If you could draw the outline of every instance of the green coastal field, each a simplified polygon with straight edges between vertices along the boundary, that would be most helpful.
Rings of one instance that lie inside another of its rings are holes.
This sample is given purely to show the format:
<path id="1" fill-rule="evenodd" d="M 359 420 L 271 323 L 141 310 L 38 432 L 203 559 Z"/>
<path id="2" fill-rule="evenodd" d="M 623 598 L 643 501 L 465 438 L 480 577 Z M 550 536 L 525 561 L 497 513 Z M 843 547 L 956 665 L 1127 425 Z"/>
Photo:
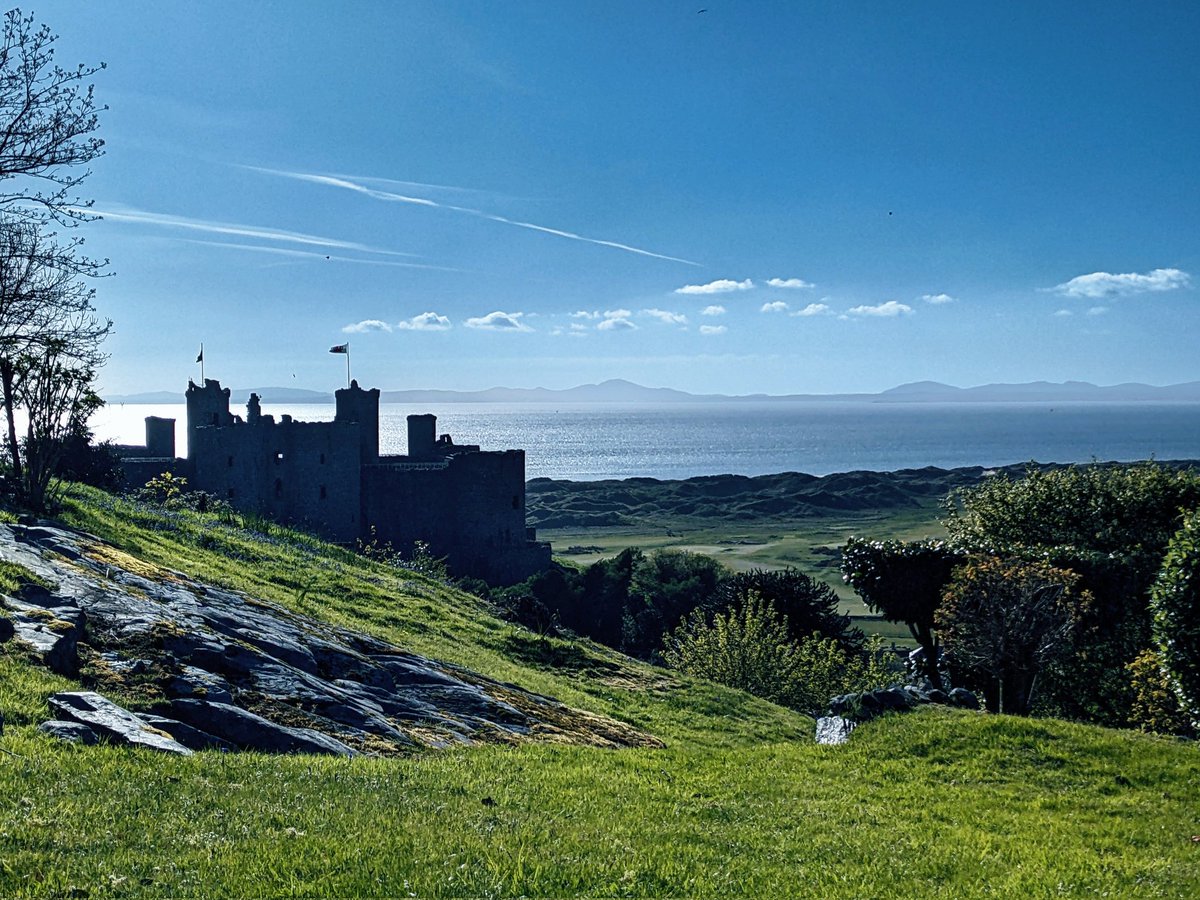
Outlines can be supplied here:
<path id="1" fill-rule="evenodd" d="M 482 600 L 421 576 L 380 565 L 284 530 L 250 531 L 207 514 L 158 512 L 89 490 L 69 497 L 65 519 L 139 559 L 361 630 L 412 649 L 560 699 L 574 708 L 620 719 L 658 738 L 665 746 L 621 749 L 525 742 L 357 760 L 203 752 L 183 759 L 127 749 L 60 744 L 37 732 L 50 693 L 77 685 L 31 665 L 13 641 L 0 645 L 0 707 L 6 719 L 0 754 L 0 894 L 13 897 L 268 896 L 683 896 L 910 897 L 1061 896 L 1182 897 L 1200 893 L 1200 757 L 1190 743 L 1058 722 L 935 709 L 870 721 L 843 747 L 816 746 L 811 719 L 744 694 L 637 662 L 591 642 L 539 636 L 498 618 Z"/>
<path id="2" fill-rule="evenodd" d="M 714 557 L 731 570 L 796 568 L 829 585 L 842 597 L 842 611 L 867 633 L 904 646 L 916 646 L 908 627 L 876 617 L 843 581 L 840 572 L 841 548 L 851 536 L 907 540 L 946 536 L 940 521 L 942 500 L 952 489 L 977 484 L 987 470 L 975 468 L 955 470 L 926 469 L 892 473 L 844 473 L 820 478 L 794 473 L 764 477 L 716 476 L 677 482 L 637 479 L 620 482 L 554 482 L 539 480 L 529 483 L 531 520 L 539 523 L 539 537 L 552 542 L 556 558 L 569 565 L 586 566 L 633 546 L 647 552 L 660 549 L 682 550 Z"/>

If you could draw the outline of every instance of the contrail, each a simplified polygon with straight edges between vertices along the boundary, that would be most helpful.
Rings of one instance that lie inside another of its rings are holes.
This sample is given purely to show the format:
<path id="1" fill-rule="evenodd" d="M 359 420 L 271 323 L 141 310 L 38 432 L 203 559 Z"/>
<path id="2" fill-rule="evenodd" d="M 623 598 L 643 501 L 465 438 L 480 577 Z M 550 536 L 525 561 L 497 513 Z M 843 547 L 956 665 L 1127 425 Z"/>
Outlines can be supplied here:
<path id="1" fill-rule="evenodd" d="M 584 236 L 573 232 L 515 220 L 476 209 L 440 203 L 423 198 L 370 188 L 348 178 L 247 166 L 243 166 L 248 169 L 262 173 L 345 189 L 388 202 L 395 202 L 449 210 L 516 227 L 523 228 L 590 244 L 609 247 L 644 256 L 700 267 L 700 263 L 647 250 L 618 242 Z"/>

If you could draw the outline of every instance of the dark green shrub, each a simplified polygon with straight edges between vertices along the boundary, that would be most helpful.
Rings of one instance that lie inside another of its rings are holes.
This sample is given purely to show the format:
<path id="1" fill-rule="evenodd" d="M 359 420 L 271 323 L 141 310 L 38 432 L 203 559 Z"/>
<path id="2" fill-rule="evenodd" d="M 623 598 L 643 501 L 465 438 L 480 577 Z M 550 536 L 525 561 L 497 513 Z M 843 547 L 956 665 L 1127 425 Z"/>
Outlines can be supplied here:
<path id="1" fill-rule="evenodd" d="M 705 556 L 681 551 L 661 550 L 638 560 L 632 568 L 623 618 L 620 649 L 624 652 L 647 659 L 653 657 L 662 645 L 665 634 L 695 610 L 711 611 L 719 605 L 718 592 L 726 572 L 719 562 Z"/>
<path id="2" fill-rule="evenodd" d="M 925 652 L 926 676 L 934 686 L 941 686 L 941 677 L 937 667 L 938 644 L 934 629 L 934 617 L 955 566 L 962 560 L 963 554 L 945 542 L 934 540 L 910 541 L 871 541 L 852 537 L 844 547 L 841 570 L 845 581 L 856 591 L 870 609 L 889 621 L 906 624 Z"/>
<path id="3" fill-rule="evenodd" d="M 1194 727 L 1200 727 L 1200 508 L 1185 517 L 1182 526 L 1172 539 L 1152 593 L 1153 635 L 1166 672 L 1186 714 Z"/>
<path id="4" fill-rule="evenodd" d="M 1074 634 L 1072 651 L 1048 663 L 1037 703 L 1037 712 L 1116 726 L 1130 725 L 1135 696 L 1129 666 L 1151 643 L 1149 593 L 1171 537 L 1179 527 L 1183 510 L 1200 506 L 1200 474 L 1191 469 L 1175 469 L 1156 463 L 1074 466 L 1044 471 L 1031 467 L 1021 479 L 997 476 L 975 487 L 957 491 L 948 498 L 945 525 L 955 543 L 969 550 L 1044 562 L 1076 572 L 1093 599 Z"/>
<path id="5" fill-rule="evenodd" d="M 723 581 L 720 592 L 720 606 L 729 607 L 744 603 L 753 595 L 770 604 L 785 623 L 791 641 L 800 642 L 815 633 L 834 640 L 845 650 L 856 653 L 863 649 L 865 638 L 861 630 L 851 626 L 851 619 L 840 612 L 841 600 L 831 586 L 791 567 L 779 571 L 753 570 L 728 576 Z"/>

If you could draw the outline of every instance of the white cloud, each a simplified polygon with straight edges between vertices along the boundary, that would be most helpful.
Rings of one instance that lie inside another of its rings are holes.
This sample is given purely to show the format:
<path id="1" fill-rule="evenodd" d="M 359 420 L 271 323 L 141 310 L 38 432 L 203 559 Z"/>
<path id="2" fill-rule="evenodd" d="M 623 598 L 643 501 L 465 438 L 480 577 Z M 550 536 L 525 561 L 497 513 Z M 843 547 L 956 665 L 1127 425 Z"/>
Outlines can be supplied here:
<path id="1" fill-rule="evenodd" d="M 789 305 L 783 301 L 773 301 L 762 304 L 760 311 L 765 313 L 774 312 L 782 312 L 789 309 Z"/>
<path id="2" fill-rule="evenodd" d="M 880 317 L 895 317 L 913 312 L 912 307 L 894 300 L 890 300 L 875 306 L 861 305 L 848 310 L 849 315 Z"/>
<path id="3" fill-rule="evenodd" d="M 722 325 L 700 325 L 699 332 L 703 335 L 712 335 L 723 334 L 728 330 L 726 326 Z"/>
<path id="4" fill-rule="evenodd" d="M 750 278 L 739 282 L 728 279 L 720 279 L 703 285 L 687 285 L 674 291 L 679 294 L 698 295 L 725 293 L 752 289 L 754 285 Z"/>
<path id="5" fill-rule="evenodd" d="M 607 310 L 603 312 L 603 317 L 606 319 L 623 318 L 628 318 L 632 316 L 632 311 L 630 310 L 621 308 L 622 309 Z"/>
<path id="6" fill-rule="evenodd" d="M 1056 317 L 1069 317 L 1073 316 L 1073 312 L 1068 309 L 1058 309 L 1053 315 Z"/>
<path id="7" fill-rule="evenodd" d="M 578 310 L 569 314 L 569 318 L 592 320 L 599 319 L 602 315 L 597 311 Z"/>
<path id="8" fill-rule="evenodd" d="M 687 319 L 685 315 L 665 310 L 654 308 L 641 310 L 641 314 L 647 316 L 657 319 L 665 324 L 678 325 L 687 326 Z"/>
<path id="9" fill-rule="evenodd" d="M 721 305 L 710 305 L 701 310 L 701 315 L 706 316 L 718 316 L 726 314 L 726 308 Z"/>
<path id="10" fill-rule="evenodd" d="M 1102 315 L 1108 311 L 1110 307 L 1104 306 L 1095 306 L 1088 309 L 1087 315 L 1092 316 L 1097 316 Z"/>
<path id="11" fill-rule="evenodd" d="M 792 316 L 803 317 L 825 315 L 830 313 L 830 307 L 824 303 L 811 303 L 802 309 L 791 313 Z"/>
<path id="12" fill-rule="evenodd" d="M 343 333 L 359 333 L 376 332 L 380 331 L 385 332 L 391 332 L 392 328 L 389 324 L 381 320 L 370 319 L 347 325 L 341 329 Z"/>
<path id="13" fill-rule="evenodd" d="M 1049 290 L 1064 296 L 1094 299 L 1098 298 L 1126 296 L 1149 292 L 1161 292 L 1187 287 L 1190 283 L 1190 275 L 1178 269 L 1156 269 L 1144 274 L 1132 273 L 1118 274 L 1098 272 L 1078 276 L 1064 283 L 1057 285 Z"/>
<path id="14" fill-rule="evenodd" d="M 956 298 L 944 293 L 937 294 L 928 294 L 922 295 L 921 299 L 927 303 L 935 305 L 941 305 L 956 302 Z"/>
<path id="15" fill-rule="evenodd" d="M 627 316 L 612 316 L 605 319 L 596 326 L 597 330 L 604 331 L 627 330 L 637 330 L 638 326 L 631 321 Z"/>
<path id="16" fill-rule="evenodd" d="M 397 323 L 397 328 L 403 330 L 434 331 L 443 331 L 448 330 L 452 327 L 449 318 L 431 311 L 428 311 Z"/>
<path id="17" fill-rule="evenodd" d="M 776 278 L 770 278 L 767 283 L 770 287 L 789 289 L 804 289 L 816 286 L 799 278 L 790 278 L 786 279 Z"/>
<path id="18" fill-rule="evenodd" d="M 501 311 L 494 311 L 485 316 L 468 318 L 465 323 L 467 327 L 484 330 L 529 332 L 534 330 L 520 320 L 525 314 L 521 312 L 509 313 Z"/>

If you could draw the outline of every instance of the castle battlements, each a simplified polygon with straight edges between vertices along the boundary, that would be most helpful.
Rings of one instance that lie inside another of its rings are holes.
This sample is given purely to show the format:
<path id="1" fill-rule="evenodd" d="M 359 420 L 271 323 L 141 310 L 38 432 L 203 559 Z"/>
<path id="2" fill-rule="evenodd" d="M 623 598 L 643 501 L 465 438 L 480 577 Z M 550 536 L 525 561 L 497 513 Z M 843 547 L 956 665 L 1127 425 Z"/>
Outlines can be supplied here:
<path id="1" fill-rule="evenodd" d="M 514 583 L 548 567 L 550 546 L 537 540 L 525 521 L 525 462 L 523 450 L 482 451 L 478 445 L 456 445 L 449 435 L 436 435 L 436 416 L 428 414 L 408 416 L 408 455 L 379 455 L 379 389 L 362 390 L 356 382 L 336 392 L 336 414 L 332 422 L 308 422 L 262 414 L 259 396 L 250 394 L 244 418 L 229 411 L 230 390 L 207 378 L 201 386 L 189 381 L 186 395 L 188 459 L 175 459 L 173 419 L 147 418 L 147 447 L 126 449 L 125 471 L 130 484 L 140 484 L 166 469 L 185 475 L 193 488 L 212 493 L 238 509 L 311 530 L 335 542 L 350 544 L 369 537 L 407 553 L 418 540 L 427 544 L 432 555 L 446 557 L 451 573 L 483 578 L 495 584 Z"/>

